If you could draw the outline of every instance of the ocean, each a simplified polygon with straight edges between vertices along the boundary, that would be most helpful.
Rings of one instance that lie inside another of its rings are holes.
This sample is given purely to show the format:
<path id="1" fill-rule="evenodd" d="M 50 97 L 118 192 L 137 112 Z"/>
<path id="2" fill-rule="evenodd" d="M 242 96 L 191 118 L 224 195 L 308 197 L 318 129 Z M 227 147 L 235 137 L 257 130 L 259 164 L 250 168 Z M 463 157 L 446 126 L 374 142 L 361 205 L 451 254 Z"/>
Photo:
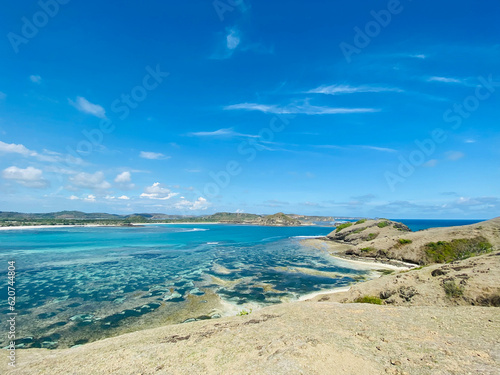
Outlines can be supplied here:
<path id="1" fill-rule="evenodd" d="M 413 231 L 418 231 L 436 227 L 447 227 L 469 225 L 477 223 L 485 220 L 454 220 L 434 219 L 428 220 L 430 219 L 390 219 L 396 221 L 401 222 L 409 227 Z"/>
<path id="2" fill-rule="evenodd" d="M 299 236 L 323 236 L 331 232 L 332 227 L 268 227 L 233 225 L 149 225 L 137 228 L 123 227 L 83 227 L 0 231 L 0 261 L 7 275 L 7 262 L 14 260 L 16 264 L 16 311 L 18 315 L 18 348 L 34 347 L 55 348 L 69 347 L 131 331 L 165 324 L 220 317 L 231 307 L 234 312 L 245 311 L 260 306 L 294 300 L 306 294 L 348 285 L 365 277 L 366 271 L 349 268 L 347 262 L 337 261 L 321 251 L 314 251 L 301 245 Z M 7 346 L 5 335 L 1 344 Z"/>

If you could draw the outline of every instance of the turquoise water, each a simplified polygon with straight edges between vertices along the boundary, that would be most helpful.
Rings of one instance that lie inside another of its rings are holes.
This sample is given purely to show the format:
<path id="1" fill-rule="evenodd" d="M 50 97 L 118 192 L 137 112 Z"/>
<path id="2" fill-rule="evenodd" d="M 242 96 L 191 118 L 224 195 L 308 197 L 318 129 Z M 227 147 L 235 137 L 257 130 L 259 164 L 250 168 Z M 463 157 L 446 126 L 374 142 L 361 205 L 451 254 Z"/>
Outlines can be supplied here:
<path id="1" fill-rule="evenodd" d="M 409 227 L 413 231 L 418 231 L 436 227 L 445 227 L 458 226 L 469 225 L 481 222 L 482 220 L 453 220 L 435 219 L 431 220 L 415 219 L 394 219 L 394 221 L 401 222 Z"/>
<path id="2" fill-rule="evenodd" d="M 118 227 L 64 228 L 0 231 L 0 263 L 6 271 L 8 261 L 15 260 L 18 274 L 16 279 L 19 347 L 67 347 L 126 332 L 162 324 L 220 317 L 225 312 L 220 299 L 242 309 L 293 300 L 305 294 L 347 285 L 366 275 L 366 271 L 349 269 L 322 251 L 314 251 L 301 245 L 299 236 L 323 236 L 331 232 L 332 227 L 269 227 L 225 225 L 153 225 L 136 228 Z"/>

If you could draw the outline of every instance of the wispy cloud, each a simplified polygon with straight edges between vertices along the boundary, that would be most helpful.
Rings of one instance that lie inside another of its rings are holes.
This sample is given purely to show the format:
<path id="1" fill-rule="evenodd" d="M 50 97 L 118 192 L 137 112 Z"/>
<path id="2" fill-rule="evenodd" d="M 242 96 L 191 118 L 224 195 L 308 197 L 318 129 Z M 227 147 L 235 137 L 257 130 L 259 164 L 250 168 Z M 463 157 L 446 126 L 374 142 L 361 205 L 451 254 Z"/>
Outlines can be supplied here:
<path id="1" fill-rule="evenodd" d="M 446 155 L 447 159 L 452 161 L 456 161 L 464 157 L 465 155 L 465 154 L 459 151 L 450 151 L 446 153 Z"/>
<path id="2" fill-rule="evenodd" d="M 171 156 L 167 156 L 161 153 L 153 152 L 141 151 L 139 155 L 140 157 L 145 159 L 156 160 L 169 159 L 170 157 Z"/>
<path id="3" fill-rule="evenodd" d="M 271 114 L 294 114 L 317 115 L 345 114 L 358 113 L 368 113 L 379 112 L 381 109 L 371 108 L 350 108 L 336 107 L 314 106 L 307 103 L 302 105 L 291 105 L 284 107 L 276 105 L 268 105 L 253 103 L 241 103 L 239 104 L 231 105 L 224 107 L 224 110 L 235 110 L 258 111 Z"/>
<path id="4" fill-rule="evenodd" d="M 460 84 L 464 83 L 464 81 L 456 78 L 448 77 L 436 76 L 432 76 L 427 79 L 428 82 L 434 82 L 449 83 Z"/>
<path id="5" fill-rule="evenodd" d="M 45 149 L 40 153 L 29 149 L 25 146 L 21 144 L 11 144 L 0 141 L 0 154 L 18 154 L 27 157 L 33 157 L 43 162 L 61 162 L 65 160 L 65 158 L 71 158 L 72 163 L 77 164 L 83 164 L 83 160 L 69 155 L 65 156 L 59 153 Z"/>
<path id="6" fill-rule="evenodd" d="M 104 119 L 106 118 L 105 110 L 102 106 L 89 102 L 86 98 L 82 97 L 77 97 L 75 102 L 70 99 L 68 99 L 69 103 L 81 112 L 95 116 L 99 118 Z"/>
<path id="7" fill-rule="evenodd" d="M 391 153 L 395 153 L 398 152 L 397 150 L 390 148 L 376 146 L 368 145 L 349 145 L 345 146 L 333 145 L 313 145 L 311 146 L 317 148 L 330 149 L 349 150 L 362 148 L 363 149 L 381 152 Z"/>
<path id="8" fill-rule="evenodd" d="M 41 84 L 42 79 L 41 76 L 37 75 L 30 75 L 29 77 L 30 81 L 37 84 Z"/>
<path id="9" fill-rule="evenodd" d="M 364 85 L 358 86 L 342 85 L 338 85 L 322 86 L 308 91 L 305 93 L 316 93 L 330 95 L 352 94 L 355 93 L 369 93 L 392 92 L 404 92 L 401 89 L 393 87 L 372 86 Z"/>
<path id="10" fill-rule="evenodd" d="M 7 96 L 5 93 L 0 91 L 0 100 L 2 100 L 6 98 Z"/>
<path id="11" fill-rule="evenodd" d="M 361 146 L 356 146 L 365 149 L 382 152 L 396 153 L 398 151 L 394 149 L 381 147 L 364 145 L 359 145 Z"/>
<path id="12" fill-rule="evenodd" d="M 235 28 L 231 28 L 228 33 L 226 37 L 226 43 L 227 47 L 229 50 L 233 50 L 237 48 L 240 43 L 241 40 L 239 35 L 239 31 Z"/>
<path id="13" fill-rule="evenodd" d="M 72 184 L 72 189 L 76 189 L 80 188 L 84 189 L 101 190 L 105 190 L 111 188 L 111 184 L 105 180 L 104 172 L 99 171 L 93 174 L 82 172 L 75 175 L 69 178 L 69 179 Z"/>
<path id="14" fill-rule="evenodd" d="M 192 132 L 187 134 L 188 136 L 201 137 L 208 137 L 225 138 L 242 137 L 247 137 L 256 138 L 260 137 L 257 135 L 253 135 L 245 134 L 237 132 L 232 128 L 224 128 L 213 131 Z"/>

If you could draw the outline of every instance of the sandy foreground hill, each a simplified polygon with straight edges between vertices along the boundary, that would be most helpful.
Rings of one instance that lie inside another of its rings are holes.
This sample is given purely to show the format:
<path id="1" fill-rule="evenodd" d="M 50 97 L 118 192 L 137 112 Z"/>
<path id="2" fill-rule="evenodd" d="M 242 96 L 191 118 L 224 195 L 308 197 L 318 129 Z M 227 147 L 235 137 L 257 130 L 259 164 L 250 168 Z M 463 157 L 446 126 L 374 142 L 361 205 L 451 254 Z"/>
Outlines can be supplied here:
<path id="1" fill-rule="evenodd" d="M 378 279 L 355 285 L 348 292 L 324 294 L 311 300 L 271 306 L 244 316 L 238 316 L 169 326 L 136 332 L 68 349 L 57 350 L 31 349 L 17 351 L 17 367 L 8 374 L 116 374 L 120 375 L 139 374 L 489 374 L 500 374 L 500 308 L 500 274 L 500 247 L 497 241 L 500 228 L 500 218 L 484 223 L 476 232 L 476 226 L 436 229 L 414 233 L 403 231 L 390 224 L 377 229 L 397 231 L 393 234 L 379 234 L 386 250 L 395 245 L 394 251 L 374 256 L 409 260 L 413 256 L 406 246 L 414 245 L 414 263 L 428 263 L 426 245 L 430 241 L 442 241 L 442 247 L 455 239 L 483 237 L 493 246 L 483 255 L 444 264 L 435 264 L 382 276 Z M 362 240 L 357 244 L 346 244 L 345 238 L 311 243 L 312 246 L 333 248 L 342 254 L 363 245 Z M 399 238 L 414 239 L 399 248 Z M 362 299 L 381 304 L 353 303 Z M 1 369 L 8 368 L 4 359 Z M 429 237 L 416 237 L 428 232 Z M 406 254 L 401 257 L 398 249 Z"/>

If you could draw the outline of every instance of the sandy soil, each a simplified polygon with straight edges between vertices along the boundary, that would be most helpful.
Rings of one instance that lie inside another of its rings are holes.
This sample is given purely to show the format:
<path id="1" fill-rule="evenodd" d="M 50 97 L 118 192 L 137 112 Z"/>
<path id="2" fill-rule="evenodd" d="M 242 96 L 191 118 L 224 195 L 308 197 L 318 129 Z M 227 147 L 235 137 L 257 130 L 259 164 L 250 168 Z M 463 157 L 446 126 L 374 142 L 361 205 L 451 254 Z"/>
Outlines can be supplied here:
<path id="1" fill-rule="evenodd" d="M 340 304 L 332 302 L 297 302 L 289 304 L 273 306 L 244 317 L 235 317 L 170 326 L 128 334 L 70 349 L 52 351 L 37 349 L 18 352 L 18 367 L 8 373 L 25 375 L 36 374 L 92 375 L 105 374 L 133 375 L 142 374 L 340 374 L 465 374 L 477 373 L 496 375 L 500 366 L 500 316 L 497 308 L 477 307 L 436 307 L 431 309 L 423 307 L 396 307 L 361 304 Z"/>

